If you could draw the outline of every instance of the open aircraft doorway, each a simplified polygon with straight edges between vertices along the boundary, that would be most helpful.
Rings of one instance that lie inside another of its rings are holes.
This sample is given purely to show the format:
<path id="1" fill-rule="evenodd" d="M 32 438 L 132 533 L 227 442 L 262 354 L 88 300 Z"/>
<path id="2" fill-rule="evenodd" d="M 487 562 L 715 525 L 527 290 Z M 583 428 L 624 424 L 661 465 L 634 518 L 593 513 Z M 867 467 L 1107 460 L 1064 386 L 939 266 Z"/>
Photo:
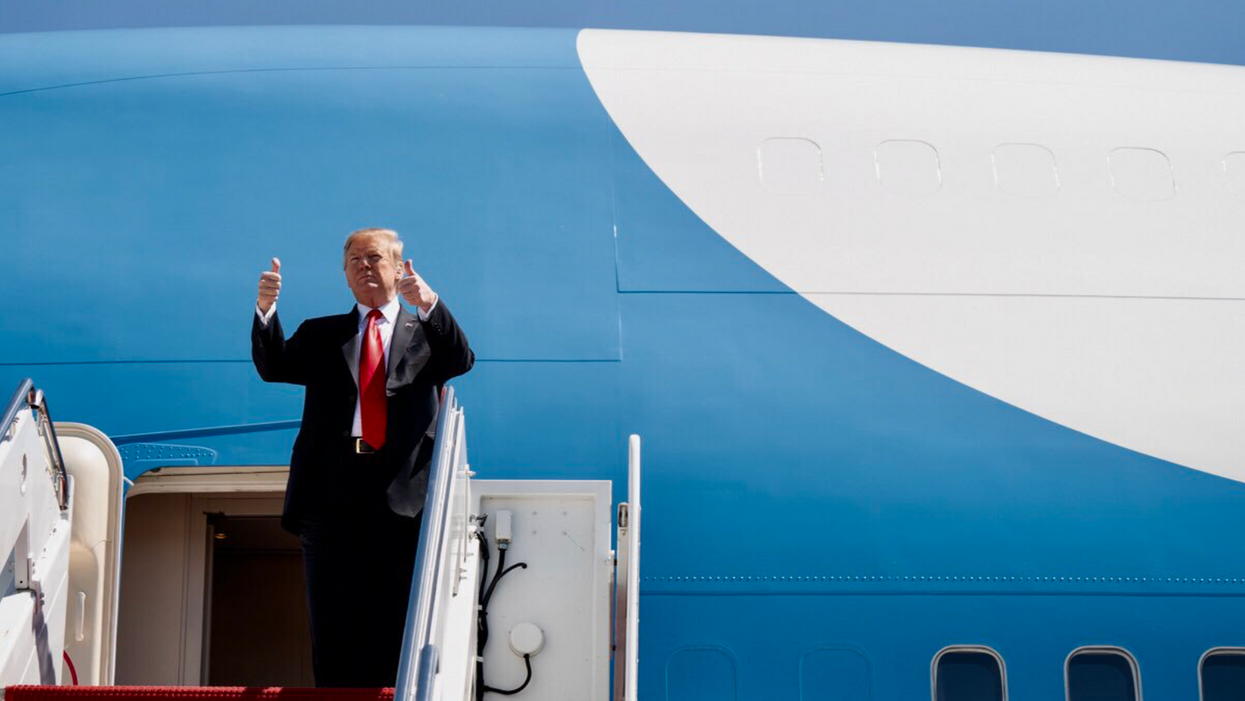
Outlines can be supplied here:
<path id="1" fill-rule="evenodd" d="M 286 473 L 284 468 L 205 468 L 151 473 L 138 479 L 127 500 L 118 642 L 117 679 L 120 684 L 150 685 L 313 686 L 308 624 L 298 539 L 280 530 L 279 519 Z"/>
<path id="2" fill-rule="evenodd" d="M 209 563 L 205 594 L 204 683 L 215 686 L 314 686 L 308 611 L 303 594 L 305 590 L 300 539 L 281 529 L 279 516 L 241 516 L 226 514 L 207 514 Z"/>

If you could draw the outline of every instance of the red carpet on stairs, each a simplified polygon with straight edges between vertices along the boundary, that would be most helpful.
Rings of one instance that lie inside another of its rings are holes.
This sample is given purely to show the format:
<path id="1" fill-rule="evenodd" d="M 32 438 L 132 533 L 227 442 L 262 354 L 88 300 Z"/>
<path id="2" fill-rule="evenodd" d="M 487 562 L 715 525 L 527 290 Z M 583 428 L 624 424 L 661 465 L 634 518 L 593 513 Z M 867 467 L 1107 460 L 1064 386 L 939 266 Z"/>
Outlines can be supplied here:
<path id="1" fill-rule="evenodd" d="M 112 701 L 145 701 L 156 700 L 179 701 L 209 700 L 216 701 L 328 701 L 332 700 L 353 701 L 393 701 L 395 689 L 352 689 L 257 687 L 217 687 L 123 686 L 101 687 L 77 686 L 11 686 L 4 689 L 0 697 L 5 701 L 41 701 L 98 699 Z"/>

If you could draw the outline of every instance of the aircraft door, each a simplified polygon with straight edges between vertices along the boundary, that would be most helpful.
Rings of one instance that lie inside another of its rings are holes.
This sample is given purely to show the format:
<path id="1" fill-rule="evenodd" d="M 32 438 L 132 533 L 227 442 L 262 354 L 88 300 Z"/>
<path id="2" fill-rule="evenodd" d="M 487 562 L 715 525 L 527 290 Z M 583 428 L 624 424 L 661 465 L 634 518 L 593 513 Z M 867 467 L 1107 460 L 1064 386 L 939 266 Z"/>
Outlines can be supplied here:
<path id="1" fill-rule="evenodd" d="M 66 619 L 65 652 L 73 667 L 73 673 L 64 677 L 67 682 L 75 675 L 79 685 L 111 685 L 114 677 L 117 607 L 120 555 L 120 528 L 122 501 L 122 458 L 107 435 L 85 424 L 57 422 L 55 430 L 67 470 L 74 483 L 74 504 L 69 561 L 69 593 Z"/>

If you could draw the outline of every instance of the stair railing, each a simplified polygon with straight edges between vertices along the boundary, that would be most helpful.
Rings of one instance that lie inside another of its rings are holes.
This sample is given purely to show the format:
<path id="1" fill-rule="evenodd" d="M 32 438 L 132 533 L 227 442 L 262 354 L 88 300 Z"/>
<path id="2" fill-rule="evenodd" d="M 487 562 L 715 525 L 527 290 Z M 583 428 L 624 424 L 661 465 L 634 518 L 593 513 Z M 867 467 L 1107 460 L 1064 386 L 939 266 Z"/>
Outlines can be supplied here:
<path id="1" fill-rule="evenodd" d="M 457 403 L 453 388 L 448 386 L 443 389 L 437 420 L 435 453 L 431 461 L 428 486 L 411 589 L 394 701 L 431 701 L 440 650 L 433 641 L 436 598 L 447 550 L 451 487 L 457 462 L 461 460 L 464 438 L 461 410 Z"/>
<path id="2" fill-rule="evenodd" d="M 39 432 L 43 440 L 54 471 L 53 478 L 56 483 L 56 494 L 61 511 L 68 509 L 68 475 L 55 431 L 42 390 L 35 389 L 32 379 L 27 378 L 21 381 L 6 406 L 3 417 L 0 421 L 0 440 L 7 438 L 11 429 L 19 414 L 25 408 L 33 409 Z"/>

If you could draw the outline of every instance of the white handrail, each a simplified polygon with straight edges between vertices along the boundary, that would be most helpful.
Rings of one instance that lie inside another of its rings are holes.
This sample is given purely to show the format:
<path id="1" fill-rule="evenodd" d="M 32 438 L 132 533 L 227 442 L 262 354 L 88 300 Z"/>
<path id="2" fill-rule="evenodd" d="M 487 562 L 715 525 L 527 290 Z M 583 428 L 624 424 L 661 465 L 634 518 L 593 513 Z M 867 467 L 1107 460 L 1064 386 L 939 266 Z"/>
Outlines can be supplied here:
<path id="1" fill-rule="evenodd" d="M 639 436 L 632 434 L 629 440 L 629 481 L 628 488 L 629 510 L 629 529 L 630 561 L 628 571 L 628 611 L 626 631 L 627 647 L 625 701 L 637 701 L 638 671 L 639 576 L 640 564 L 641 490 L 641 441 Z"/>
<path id="2" fill-rule="evenodd" d="M 640 517 L 641 513 L 640 494 L 641 471 L 640 462 L 641 441 L 639 435 L 631 435 L 628 444 L 628 501 L 618 506 L 618 547 L 615 604 L 614 637 L 615 641 L 614 686 L 613 701 L 637 701 L 638 666 L 639 574 Z"/>
<path id="3" fill-rule="evenodd" d="M 9 431 L 21 410 L 28 407 L 33 411 L 50 460 L 53 465 L 53 478 L 56 483 L 56 492 L 60 509 L 64 512 L 68 507 L 68 477 L 58 441 L 43 392 L 35 387 L 31 379 L 27 378 L 21 382 L 9 401 L 0 420 L 0 437 L 7 436 Z"/>
<path id="4" fill-rule="evenodd" d="M 435 596 L 445 540 L 444 536 L 450 511 L 448 504 L 457 444 L 463 439 L 460 423 L 461 413 L 456 402 L 453 388 L 448 386 L 443 389 L 437 422 L 435 453 L 431 462 L 428 486 L 409 601 L 395 694 L 395 701 L 428 701 L 431 697 L 438 651 L 431 642 Z"/>

